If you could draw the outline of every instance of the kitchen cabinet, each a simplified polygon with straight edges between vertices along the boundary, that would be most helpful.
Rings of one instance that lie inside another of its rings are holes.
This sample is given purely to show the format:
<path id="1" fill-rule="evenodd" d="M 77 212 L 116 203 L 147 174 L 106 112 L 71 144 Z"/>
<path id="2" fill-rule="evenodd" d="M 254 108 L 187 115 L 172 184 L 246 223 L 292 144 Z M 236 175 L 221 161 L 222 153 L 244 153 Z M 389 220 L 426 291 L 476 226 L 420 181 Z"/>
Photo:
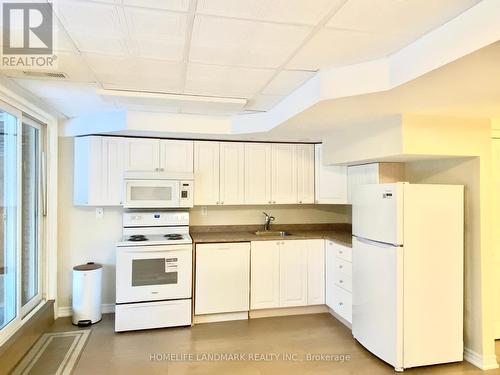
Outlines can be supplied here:
<path id="1" fill-rule="evenodd" d="M 272 188 L 271 193 L 271 199 L 273 204 L 293 204 L 297 203 L 297 152 L 296 145 L 292 144 L 272 144 L 271 157 L 271 184 Z"/>
<path id="2" fill-rule="evenodd" d="M 251 290 L 250 309 L 276 308 L 280 306 L 280 241 L 255 241 L 251 243 Z"/>
<path id="3" fill-rule="evenodd" d="M 185 140 L 160 140 L 159 163 L 160 171 L 172 173 L 193 173 L 194 143 L 193 141 Z"/>
<path id="4" fill-rule="evenodd" d="M 123 147 L 124 139 L 119 137 L 84 136 L 86 137 L 76 137 L 74 141 L 74 205 L 101 206 L 117 206 L 122 204 L 123 194 L 123 180 L 124 166 Z"/>
<path id="5" fill-rule="evenodd" d="M 125 170 L 129 172 L 151 172 L 160 171 L 159 163 L 160 157 L 160 139 L 136 138 L 125 138 Z"/>
<path id="6" fill-rule="evenodd" d="M 391 183 L 404 181 L 404 163 L 390 163 L 384 162 L 382 163 L 372 163 L 359 165 L 349 166 L 347 170 L 348 199 L 348 203 L 351 203 L 351 198 L 354 187 L 358 185 L 367 184 Z"/>
<path id="7" fill-rule="evenodd" d="M 347 167 L 343 166 L 327 166 L 322 164 L 322 144 L 315 144 L 315 203 L 320 204 L 347 204 L 348 200 L 347 193 Z"/>
<path id="8" fill-rule="evenodd" d="M 195 315 L 249 311 L 250 265 L 250 243 L 217 243 L 215 244 L 202 244 L 196 245 L 196 269 L 195 292 Z"/>
<path id="9" fill-rule="evenodd" d="M 327 306 L 349 323 L 352 323 L 352 248 L 335 243 L 328 240 L 326 242 L 326 298 L 325 298 Z"/>
<path id="10" fill-rule="evenodd" d="M 251 309 L 258 309 L 325 304 L 325 276 L 324 240 L 283 240 L 281 241 L 251 241 Z"/>
<path id="11" fill-rule="evenodd" d="M 300 241 L 293 240 L 289 241 L 279 241 L 280 251 L 280 307 L 302 306 L 307 305 L 308 301 L 308 269 L 307 265 L 308 257 L 308 250 L 305 241 Z"/>
<path id="12" fill-rule="evenodd" d="M 245 202 L 245 150 L 244 143 L 238 142 L 220 142 L 220 193 L 219 200 L 220 204 L 226 205 L 231 204 L 231 205 L 242 204 Z"/>
<path id="13" fill-rule="evenodd" d="M 317 305 L 325 303 L 325 240 L 308 240 L 307 253 L 307 273 L 308 277 L 307 282 L 308 288 L 307 297 L 308 295 L 307 304 L 310 305 Z"/>
<path id="14" fill-rule="evenodd" d="M 220 146 L 219 142 L 205 141 L 194 141 L 194 205 L 215 205 L 219 204 L 219 179 L 220 167 L 219 163 L 220 157 Z"/>
<path id="15" fill-rule="evenodd" d="M 265 143 L 245 143 L 244 148 L 244 182 L 245 186 L 244 193 L 244 200 L 245 204 L 271 204 L 271 153 L 272 145 Z"/>
<path id="16" fill-rule="evenodd" d="M 298 182 L 297 193 L 297 203 L 302 204 L 310 204 L 314 203 L 315 197 L 315 180 L 314 175 L 315 171 L 314 166 L 315 161 L 314 157 L 315 153 L 315 149 L 314 145 L 308 144 L 298 144 L 296 149 L 297 155 L 297 178 Z"/>

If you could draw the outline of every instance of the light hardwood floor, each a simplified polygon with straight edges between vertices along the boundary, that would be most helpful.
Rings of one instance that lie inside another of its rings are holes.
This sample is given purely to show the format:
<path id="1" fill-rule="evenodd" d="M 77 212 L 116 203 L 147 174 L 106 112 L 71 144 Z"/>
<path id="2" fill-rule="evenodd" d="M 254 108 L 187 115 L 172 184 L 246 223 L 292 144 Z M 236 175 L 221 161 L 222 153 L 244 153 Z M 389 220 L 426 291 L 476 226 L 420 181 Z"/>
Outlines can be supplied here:
<path id="1" fill-rule="evenodd" d="M 125 374 L 267 374 L 271 375 L 286 374 L 394 374 L 393 369 L 367 351 L 353 339 L 350 330 L 328 314 L 320 314 L 254 319 L 247 321 L 239 321 L 203 324 L 188 328 L 174 328 L 122 333 L 116 334 L 113 330 L 113 315 L 104 315 L 103 320 L 92 327 L 92 333 L 75 369 L 74 375 Z M 237 353 L 245 355 L 287 354 L 296 361 L 281 360 L 263 361 L 178 361 L 150 360 L 152 354 L 189 354 L 201 356 L 205 353 Z M 498 370 L 483 372 L 466 362 L 405 370 L 404 374 L 500 374 Z M 323 354 L 343 354 L 351 356 L 349 361 L 301 361 L 310 353 Z M 66 331 L 79 329 L 72 325 L 69 317 L 56 320 L 52 330 L 57 331 Z M 500 354 L 500 343 L 497 343 L 497 354 Z"/>

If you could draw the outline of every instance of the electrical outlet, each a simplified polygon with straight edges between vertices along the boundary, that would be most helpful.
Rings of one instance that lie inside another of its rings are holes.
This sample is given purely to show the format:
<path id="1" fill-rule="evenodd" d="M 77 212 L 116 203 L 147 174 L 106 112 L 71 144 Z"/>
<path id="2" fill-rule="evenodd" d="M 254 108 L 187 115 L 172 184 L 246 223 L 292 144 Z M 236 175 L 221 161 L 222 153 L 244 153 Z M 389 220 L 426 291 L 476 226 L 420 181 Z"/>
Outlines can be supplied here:
<path id="1" fill-rule="evenodd" d="M 98 219 L 102 219 L 104 214 L 104 209 L 102 207 L 98 207 L 97 209 L 96 207 L 96 218 Z"/>
<path id="2" fill-rule="evenodd" d="M 201 215 L 203 216 L 207 216 L 208 214 L 208 210 L 206 206 L 203 206 L 201 210 Z"/>

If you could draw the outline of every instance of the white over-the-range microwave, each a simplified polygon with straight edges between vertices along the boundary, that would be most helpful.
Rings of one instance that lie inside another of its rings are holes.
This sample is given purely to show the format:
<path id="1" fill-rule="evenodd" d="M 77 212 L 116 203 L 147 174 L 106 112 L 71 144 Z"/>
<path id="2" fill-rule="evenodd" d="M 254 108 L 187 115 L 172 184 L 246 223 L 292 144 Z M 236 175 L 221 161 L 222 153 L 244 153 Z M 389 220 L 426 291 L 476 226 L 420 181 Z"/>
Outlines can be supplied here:
<path id="1" fill-rule="evenodd" d="M 186 208 L 193 207 L 193 174 L 183 173 L 151 172 L 129 172 L 124 175 L 124 193 L 125 197 L 123 206 L 126 208 Z"/>

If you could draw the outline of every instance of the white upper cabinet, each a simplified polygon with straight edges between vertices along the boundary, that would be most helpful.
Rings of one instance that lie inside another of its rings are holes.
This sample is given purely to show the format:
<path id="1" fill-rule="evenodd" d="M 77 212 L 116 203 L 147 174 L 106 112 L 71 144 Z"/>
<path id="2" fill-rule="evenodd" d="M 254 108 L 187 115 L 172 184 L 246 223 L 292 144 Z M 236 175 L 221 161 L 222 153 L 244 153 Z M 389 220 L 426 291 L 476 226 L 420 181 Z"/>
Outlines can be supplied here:
<path id="1" fill-rule="evenodd" d="M 219 196 L 219 177 L 220 167 L 219 163 L 220 159 L 220 142 L 204 141 L 194 141 L 194 205 L 216 205 L 220 203 Z"/>
<path id="2" fill-rule="evenodd" d="M 300 144 L 296 146 L 297 148 L 297 174 L 298 184 L 297 199 L 299 204 L 309 204 L 314 203 L 315 197 L 314 174 L 314 165 L 315 161 L 314 156 L 314 145 L 308 144 Z"/>
<path id="3" fill-rule="evenodd" d="M 271 153 L 272 145 L 264 143 L 245 143 L 244 148 L 244 171 L 245 175 L 244 182 L 245 186 L 244 199 L 245 204 L 268 204 L 272 203 L 271 198 Z"/>
<path id="4" fill-rule="evenodd" d="M 245 194 L 245 147 L 244 143 L 236 142 L 220 142 L 220 204 L 225 205 L 229 205 L 244 204 Z"/>
<path id="5" fill-rule="evenodd" d="M 133 172 L 152 172 L 159 171 L 160 149 L 160 139 L 132 138 L 126 138 L 125 145 L 125 170 Z"/>
<path id="6" fill-rule="evenodd" d="M 322 144 L 315 144 L 315 203 L 322 204 L 347 204 L 347 167 L 343 166 L 325 166 L 322 162 Z"/>
<path id="7" fill-rule="evenodd" d="M 306 241 L 282 241 L 280 248 L 280 307 L 303 306 L 308 304 L 308 269 L 307 265 L 308 255 L 307 246 L 304 246 Z"/>
<path id="8" fill-rule="evenodd" d="M 123 180 L 124 166 L 123 147 L 124 139 L 119 137 L 85 136 L 87 137 L 76 137 L 74 143 L 74 205 L 102 206 L 117 206 L 122 204 L 123 196 Z"/>
<path id="9" fill-rule="evenodd" d="M 297 159 L 296 144 L 272 144 L 271 167 L 272 172 L 271 185 L 272 187 L 271 198 L 273 204 L 293 204 L 297 203 Z"/>
<path id="10" fill-rule="evenodd" d="M 372 163 L 359 165 L 349 166 L 347 170 L 348 172 L 348 203 L 351 203 L 351 197 L 354 186 L 365 184 L 369 184 L 390 183 L 404 181 L 405 172 L 403 163 L 390 163 L 384 162 L 382 163 Z"/>
<path id="11" fill-rule="evenodd" d="M 193 153 L 194 142 L 186 140 L 160 140 L 160 144 L 159 165 L 160 171 L 170 172 L 193 173 L 193 165 L 194 151 Z"/>
<path id="12" fill-rule="evenodd" d="M 104 172 L 102 179 L 104 184 L 103 189 L 103 195 L 106 205 L 118 206 L 123 204 L 124 190 L 124 184 L 123 179 L 125 170 L 124 155 L 124 138 L 114 137 L 102 137 L 103 163 Z"/>

